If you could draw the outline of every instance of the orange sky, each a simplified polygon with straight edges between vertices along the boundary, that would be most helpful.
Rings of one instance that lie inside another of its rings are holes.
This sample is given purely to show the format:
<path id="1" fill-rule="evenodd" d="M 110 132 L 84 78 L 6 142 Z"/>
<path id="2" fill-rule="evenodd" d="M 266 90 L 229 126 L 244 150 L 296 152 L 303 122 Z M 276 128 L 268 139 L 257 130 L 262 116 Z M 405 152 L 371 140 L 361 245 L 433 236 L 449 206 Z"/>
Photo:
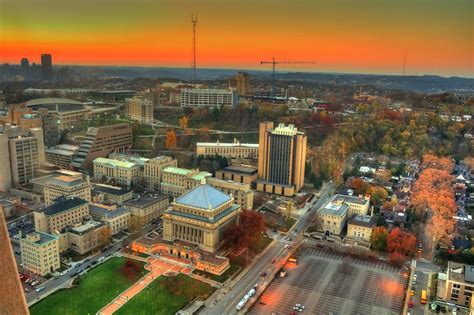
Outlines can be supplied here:
<path id="1" fill-rule="evenodd" d="M 287 67 L 280 67 L 280 70 L 295 70 L 402 74 L 403 60 L 407 55 L 407 74 L 428 74 L 474 76 L 473 2 L 469 0 L 289 0 L 239 0 L 134 0 L 0 0 L 0 62 L 18 63 L 23 56 L 38 63 L 40 53 L 52 53 L 54 64 L 175 66 L 188 67 L 191 63 L 191 13 L 198 13 L 197 38 L 197 67 L 220 67 L 262 69 L 267 70 L 268 66 L 260 66 L 260 61 L 275 58 L 282 60 L 314 60 L 318 64 Z"/>

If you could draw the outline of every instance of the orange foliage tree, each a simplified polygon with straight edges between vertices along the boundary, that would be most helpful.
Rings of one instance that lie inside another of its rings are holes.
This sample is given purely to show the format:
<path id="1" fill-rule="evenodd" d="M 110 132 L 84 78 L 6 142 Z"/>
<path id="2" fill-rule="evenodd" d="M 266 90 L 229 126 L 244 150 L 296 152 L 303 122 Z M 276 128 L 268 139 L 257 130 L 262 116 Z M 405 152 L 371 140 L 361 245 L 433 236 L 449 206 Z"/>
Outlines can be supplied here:
<path id="1" fill-rule="evenodd" d="M 455 226 L 454 216 L 457 208 L 454 197 L 452 185 L 453 178 L 451 174 L 454 165 L 451 159 L 447 158 L 439 158 L 428 154 L 423 156 L 423 166 L 425 167 L 419 176 L 412 189 L 411 204 L 420 218 L 426 212 L 428 212 L 427 232 L 430 234 L 434 241 L 448 244 L 450 234 L 454 232 Z"/>
<path id="2" fill-rule="evenodd" d="M 416 237 L 412 233 L 408 232 L 396 227 L 389 233 L 388 238 L 388 252 L 392 253 L 396 252 L 405 256 L 411 256 L 415 253 L 416 243 Z"/>
<path id="3" fill-rule="evenodd" d="M 177 137 L 175 131 L 170 129 L 170 130 L 167 131 L 166 136 L 165 145 L 167 149 L 169 149 L 176 148 L 177 144 Z"/>

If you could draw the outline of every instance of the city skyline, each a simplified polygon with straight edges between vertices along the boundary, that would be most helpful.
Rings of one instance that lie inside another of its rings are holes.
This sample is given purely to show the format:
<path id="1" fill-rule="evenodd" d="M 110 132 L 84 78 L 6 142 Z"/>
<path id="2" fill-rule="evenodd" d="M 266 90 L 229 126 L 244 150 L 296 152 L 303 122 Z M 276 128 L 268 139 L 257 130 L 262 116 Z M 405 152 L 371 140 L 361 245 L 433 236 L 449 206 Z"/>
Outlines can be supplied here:
<path id="1" fill-rule="evenodd" d="M 111 1 L 105 1 L 95 4 L 91 1 L 72 2 L 66 6 L 55 0 L 43 1 L 40 5 L 28 0 L 17 1 L 3 0 L 1 4 L 0 35 L 3 49 L 0 55 L 0 61 L 18 65 L 23 57 L 37 63 L 41 54 L 52 53 L 55 65 L 86 65 L 191 67 L 192 32 L 191 14 L 198 14 L 196 53 L 198 68 L 222 68 L 270 70 L 268 66 L 260 65 L 260 61 L 275 58 L 282 60 L 316 60 L 314 65 L 281 66 L 278 70 L 289 71 L 402 74 L 406 55 L 406 75 L 432 74 L 446 76 L 473 76 L 472 47 L 473 48 L 471 6 L 470 1 L 456 0 L 455 5 L 441 1 L 391 2 L 366 0 L 354 4 L 347 1 L 298 1 L 290 6 L 281 1 L 262 1 L 256 4 L 248 2 L 228 2 L 216 11 L 216 1 L 181 1 L 177 3 L 169 1 L 114 1 L 114 9 L 110 10 Z"/>

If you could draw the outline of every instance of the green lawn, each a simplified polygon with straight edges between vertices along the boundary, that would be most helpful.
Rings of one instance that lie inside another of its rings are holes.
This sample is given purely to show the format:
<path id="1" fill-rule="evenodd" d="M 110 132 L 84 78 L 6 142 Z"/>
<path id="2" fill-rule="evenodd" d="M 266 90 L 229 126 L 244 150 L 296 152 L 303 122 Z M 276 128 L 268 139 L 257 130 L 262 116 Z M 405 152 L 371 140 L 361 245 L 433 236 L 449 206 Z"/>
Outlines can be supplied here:
<path id="1" fill-rule="evenodd" d="M 289 217 L 291 218 L 288 218 L 285 222 L 284 226 L 283 226 L 282 230 L 286 232 L 287 231 L 296 223 L 296 219 Z"/>
<path id="2" fill-rule="evenodd" d="M 133 279 L 128 279 L 124 276 L 120 274 L 119 270 L 127 260 L 127 258 L 120 257 L 114 257 L 91 270 L 86 274 L 80 277 L 78 286 L 73 288 L 60 290 L 34 305 L 30 309 L 30 314 L 35 315 L 56 315 L 79 315 L 94 314 L 111 301 L 121 292 L 128 288 L 132 284 L 143 275 L 138 275 Z M 142 268 L 143 272 L 146 271 L 143 269 L 144 263 L 140 261 L 136 261 Z"/>
<path id="3" fill-rule="evenodd" d="M 223 283 L 228 279 L 232 277 L 237 273 L 240 271 L 241 267 L 236 264 L 230 263 L 230 265 L 229 269 L 225 271 L 222 275 L 216 275 L 203 271 L 198 270 L 194 270 L 193 273 L 204 276 L 218 282 Z"/>
<path id="4" fill-rule="evenodd" d="M 168 277 L 162 276 L 155 280 L 145 289 L 119 309 L 114 315 L 126 315 L 130 314 L 137 315 L 142 315 L 174 314 L 186 304 L 196 298 L 206 299 L 214 290 L 210 285 L 206 284 L 182 274 L 172 277 Z"/>

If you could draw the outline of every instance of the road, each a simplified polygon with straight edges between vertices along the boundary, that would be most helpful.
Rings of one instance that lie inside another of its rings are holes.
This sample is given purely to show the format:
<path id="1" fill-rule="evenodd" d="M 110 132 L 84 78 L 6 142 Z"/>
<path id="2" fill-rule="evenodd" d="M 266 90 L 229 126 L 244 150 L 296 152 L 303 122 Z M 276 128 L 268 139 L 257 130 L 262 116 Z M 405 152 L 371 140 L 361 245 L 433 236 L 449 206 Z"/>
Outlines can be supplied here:
<path id="1" fill-rule="evenodd" d="M 108 250 L 95 255 L 88 258 L 80 262 L 75 263 L 65 274 L 60 276 L 56 278 L 53 278 L 43 283 L 36 286 L 46 288 L 40 292 L 32 291 L 26 293 L 27 304 L 31 305 L 30 303 L 37 299 L 45 297 L 57 289 L 67 287 L 69 283 L 76 273 L 79 274 L 87 271 L 89 268 L 94 267 L 99 265 L 98 260 L 102 257 L 108 257 L 117 252 L 117 249 L 121 249 L 122 242 L 117 242 L 112 244 Z M 97 263 L 94 266 L 91 264 L 95 262 Z"/>
<path id="2" fill-rule="evenodd" d="M 282 240 L 273 243 L 269 249 L 241 279 L 219 300 L 214 304 L 205 308 L 201 313 L 204 314 L 236 314 L 237 310 L 235 308 L 237 304 L 249 290 L 253 288 L 256 283 L 262 284 L 270 282 L 272 277 L 273 272 L 281 268 L 285 262 L 280 260 L 289 251 L 284 247 L 289 242 L 286 240 Z M 303 216 L 299 218 L 293 230 L 295 233 L 302 233 L 311 223 L 316 213 L 316 209 L 320 208 L 327 200 L 334 191 L 333 183 L 329 183 L 321 189 L 320 197 Z M 268 273 L 264 278 L 259 276 L 264 272 Z M 227 288 L 222 289 L 227 291 Z"/>

